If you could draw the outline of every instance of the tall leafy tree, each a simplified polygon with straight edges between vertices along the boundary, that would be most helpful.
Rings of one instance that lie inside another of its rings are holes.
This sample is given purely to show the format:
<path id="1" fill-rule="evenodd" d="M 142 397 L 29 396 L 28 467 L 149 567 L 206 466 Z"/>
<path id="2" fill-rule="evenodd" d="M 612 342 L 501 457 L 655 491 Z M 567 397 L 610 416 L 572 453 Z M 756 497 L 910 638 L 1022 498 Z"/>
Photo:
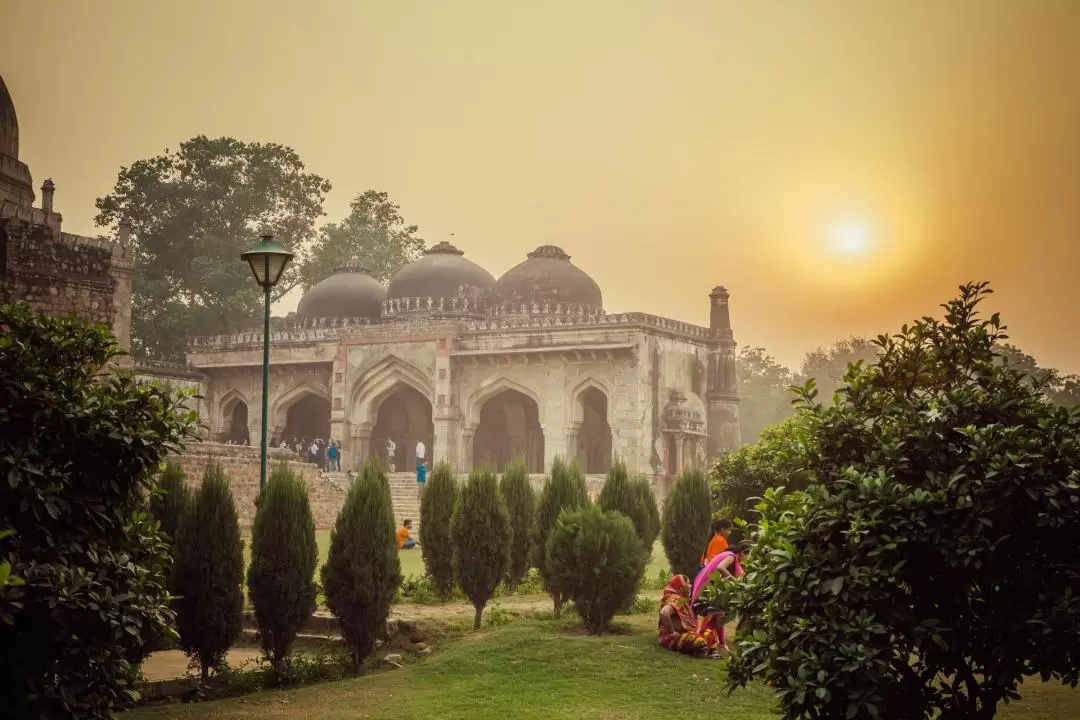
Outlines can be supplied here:
<path id="1" fill-rule="evenodd" d="M 820 348 L 807 354 L 803 362 L 797 382 L 801 384 L 813 378 L 820 394 L 825 397 L 830 397 L 841 387 L 849 365 L 856 362 L 873 363 L 877 358 L 879 349 L 873 341 L 862 337 L 851 337 L 840 341 L 828 348 Z"/>
<path id="2" fill-rule="evenodd" d="M 304 250 L 298 268 L 300 281 L 304 287 L 309 287 L 326 277 L 343 262 L 353 257 L 359 258 L 377 279 L 386 281 L 400 268 L 421 256 L 425 247 L 424 241 L 417 236 L 418 226 L 408 225 L 400 213 L 400 207 L 391 200 L 386 192 L 369 190 L 356 196 L 350 204 L 350 213 L 342 222 L 323 225 L 313 243 Z"/>
<path id="3" fill-rule="evenodd" d="M 1055 369 L 1040 367 L 1034 357 L 1027 354 L 1014 345 L 1007 343 L 1000 343 L 995 346 L 995 351 L 1001 358 L 1015 369 L 1023 373 L 1031 383 L 1044 393 L 1048 400 L 1060 406 L 1069 407 L 1080 406 L 1080 375 L 1064 375 Z"/>
<path id="4" fill-rule="evenodd" d="M 131 224 L 135 264 L 132 337 L 136 352 L 182 359 L 186 335 L 225 332 L 258 317 L 262 295 L 238 255 L 253 245 L 261 231 L 273 233 L 284 245 L 299 249 L 313 234 L 330 182 L 308 171 L 295 151 L 280 144 L 246 142 L 226 137 L 213 139 L 201 135 L 180 144 L 179 148 L 122 168 L 113 192 L 97 200 L 96 225 L 114 230 L 123 219 Z M 299 268 L 291 267 L 275 292 L 278 297 L 299 282 Z"/>
<path id="5" fill-rule="evenodd" d="M 739 401 L 739 417 L 743 443 L 754 443 L 765 427 L 782 421 L 794 412 L 792 403 L 796 399 L 790 388 L 796 383 L 794 372 L 779 363 L 762 347 L 745 347 L 740 349 L 736 360 Z"/>
<path id="6" fill-rule="evenodd" d="M 803 395 L 812 442 L 807 444 L 805 462 L 813 480 L 804 493 L 766 491 L 747 574 L 740 583 L 719 583 L 712 603 L 754 623 L 729 666 L 729 681 L 737 687 L 762 678 L 777 687 L 784 717 L 792 719 L 906 720 L 912 718 L 990 720 L 1002 702 L 1017 698 L 1024 677 L 1058 678 L 1074 686 L 1080 677 L 1080 603 L 1080 412 L 1053 405 L 1022 370 L 1002 362 L 994 346 L 1006 337 L 997 314 L 985 319 L 977 310 L 989 291 L 984 283 L 963 286 L 958 297 L 945 305 L 945 319 L 923 318 L 892 337 L 878 337 L 879 357 L 874 366 L 851 368 L 844 381 L 851 388 L 834 403 L 820 405 L 809 386 Z"/>

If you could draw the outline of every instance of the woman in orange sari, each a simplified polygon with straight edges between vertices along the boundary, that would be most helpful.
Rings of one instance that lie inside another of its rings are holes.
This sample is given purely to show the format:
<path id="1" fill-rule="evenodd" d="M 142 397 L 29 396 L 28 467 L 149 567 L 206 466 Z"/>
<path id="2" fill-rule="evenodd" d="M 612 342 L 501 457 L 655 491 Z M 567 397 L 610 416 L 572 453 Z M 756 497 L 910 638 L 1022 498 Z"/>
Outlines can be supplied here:
<path id="1" fill-rule="evenodd" d="M 685 575 L 675 575 L 664 589 L 661 600 L 658 627 L 658 642 L 664 648 L 692 655 L 713 655 L 718 652 L 720 641 L 719 635 L 710 619 L 696 617 L 691 608 L 691 594 L 692 586 Z"/>

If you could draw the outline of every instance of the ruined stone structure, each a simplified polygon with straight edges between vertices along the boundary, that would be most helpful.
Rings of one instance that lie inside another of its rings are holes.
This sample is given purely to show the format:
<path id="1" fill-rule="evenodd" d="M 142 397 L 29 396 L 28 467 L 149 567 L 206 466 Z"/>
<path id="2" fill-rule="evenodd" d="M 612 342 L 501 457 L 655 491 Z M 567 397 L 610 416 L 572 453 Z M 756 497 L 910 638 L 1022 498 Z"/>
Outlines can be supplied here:
<path id="1" fill-rule="evenodd" d="M 734 348 L 726 289 L 712 291 L 710 328 L 642 313 L 606 314 L 600 287 L 557 246 L 541 246 L 497 280 L 445 241 L 397 273 L 384 287 L 357 260 L 346 264 L 305 293 L 294 316 L 277 321 L 272 331 L 269 430 L 272 442 L 299 437 L 335 438 L 343 444 L 343 468 L 358 467 L 372 455 L 384 455 L 388 437 L 395 441 L 397 469 L 412 468 L 416 441 L 424 440 L 430 461 L 448 460 L 458 473 L 485 464 L 501 469 L 512 457 L 524 457 L 532 474 L 546 472 L 555 456 L 577 458 L 587 475 L 606 473 L 614 456 L 625 460 L 631 472 L 667 477 L 739 444 L 738 400 L 735 389 Z M 188 365 L 203 374 L 203 417 L 212 440 L 259 443 L 262 332 L 190 338 Z"/>
<path id="2" fill-rule="evenodd" d="M 121 347 L 130 348 L 131 302 L 133 267 L 124 226 L 117 241 L 89 238 L 62 232 L 62 216 L 53 209 L 55 186 L 51 179 L 45 180 L 41 188 L 41 206 L 34 208 L 35 196 L 30 168 L 19 160 L 19 128 L 14 104 L 6 86 L 0 77 L 0 301 L 24 300 L 36 312 L 60 316 L 74 315 L 110 326 Z"/>

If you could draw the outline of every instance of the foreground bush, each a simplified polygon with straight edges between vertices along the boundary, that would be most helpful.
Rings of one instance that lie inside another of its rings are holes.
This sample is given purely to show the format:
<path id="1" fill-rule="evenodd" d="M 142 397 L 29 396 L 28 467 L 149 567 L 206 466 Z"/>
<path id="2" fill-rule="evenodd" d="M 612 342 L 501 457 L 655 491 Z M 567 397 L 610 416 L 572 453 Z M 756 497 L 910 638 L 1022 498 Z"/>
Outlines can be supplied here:
<path id="1" fill-rule="evenodd" d="M 438 595 L 445 599 L 451 595 L 456 584 L 453 567 L 453 548 L 450 528 L 458 491 L 457 483 L 450 465 L 445 461 L 441 461 L 434 466 L 422 495 L 420 526 L 420 548 L 427 573 L 434 584 Z"/>
<path id="2" fill-rule="evenodd" d="M 632 606 L 643 577 L 647 556 L 631 520 L 620 512 L 606 512 L 596 505 L 589 504 L 583 508 L 563 511 L 549 535 L 546 548 L 547 562 L 552 583 L 564 596 L 572 600 L 585 625 L 592 634 L 600 634 L 609 627 L 611 620 L 617 612 Z"/>
<path id="3" fill-rule="evenodd" d="M 170 542 L 174 541 L 183 511 L 191 497 L 191 492 L 186 482 L 186 475 L 175 462 L 170 460 L 166 463 L 164 468 L 157 480 L 157 488 L 150 501 L 150 513 L 160 524 L 160 528 L 168 537 Z"/>
<path id="4" fill-rule="evenodd" d="M 500 492 L 495 473 L 474 471 L 461 491 L 452 520 L 452 534 L 455 572 L 460 588 L 475 608 L 474 629 L 480 629 L 483 609 L 505 575 L 509 554 L 510 529 L 506 504 Z"/>
<path id="5" fill-rule="evenodd" d="M 168 632 L 172 618 L 165 581 L 170 559 L 167 541 L 147 512 L 147 498 L 154 485 L 154 475 L 168 452 L 194 436 L 194 416 L 168 388 L 138 384 L 131 376 L 99 374 L 118 353 L 107 329 L 69 320 L 32 315 L 24 304 L 0 305 L 0 532 L 14 531 L 0 542 L 0 574 L 7 568 L 0 592 L 0 718 L 106 718 L 133 697 L 138 666 L 152 638 Z"/>
<path id="6" fill-rule="evenodd" d="M 210 670 L 221 662 L 241 632 L 243 604 L 243 548 L 235 505 L 225 473 L 217 462 L 209 461 L 205 470 L 202 484 L 184 510 L 177 533 L 175 548 L 174 584 L 177 595 L 177 621 L 181 648 L 199 665 L 204 681 L 209 677 Z"/>
<path id="7" fill-rule="evenodd" d="M 500 482 L 500 489 L 507 506 L 511 539 L 509 545 L 509 558 L 506 577 L 508 591 L 515 591 L 531 567 L 533 558 L 532 547 L 534 536 L 536 498 L 524 461 L 516 460 L 508 465 Z"/>
<path id="8" fill-rule="evenodd" d="M 289 653 L 298 632 L 314 612 L 316 604 L 316 588 L 314 578 L 318 555 L 314 520 L 311 512 L 307 490 L 302 480 L 287 465 L 277 464 L 273 469 L 265 490 L 261 495 L 252 530 L 251 559 L 247 577 L 249 596 L 254 608 L 261 644 L 275 665 L 279 665 Z"/>
<path id="9" fill-rule="evenodd" d="M 663 512 L 662 543 L 673 573 L 694 577 L 700 568 L 700 558 L 708 543 L 711 520 L 711 507 L 708 486 L 704 475 L 699 469 L 688 469 L 681 474 L 668 494 Z"/>
<path id="10" fill-rule="evenodd" d="M 638 519 L 634 519 L 635 527 L 638 531 L 647 552 L 651 555 L 653 548 L 661 530 L 661 517 L 649 478 L 643 477 L 637 477 L 632 482 L 632 490 L 637 501 L 637 507 L 642 516 Z"/>
<path id="11" fill-rule="evenodd" d="M 536 513 L 536 532 L 534 542 L 534 566 L 539 570 L 545 586 L 553 601 L 555 615 L 559 615 L 566 599 L 562 595 L 552 581 L 552 576 L 547 564 L 546 546 L 548 536 L 563 510 L 579 508 L 589 503 L 584 477 L 577 463 L 568 464 L 560 457 L 555 457 L 551 471 L 541 492 Z"/>
<path id="12" fill-rule="evenodd" d="M 1021 371 L 998 360 L 993 345 L 1004 337 L 997 316 L 981 319 L 976 311 L 986 292 L 984 285 L 967 285 L 947 307 L 944 321 L 925 318 L 878 342 L 882 352 L 872 367 L 851 366 L 844 380 L 850 388 L 830 406 L 817 405 L 811 385 L 801 393 L 813 438 L 805 463 L 815 481 L 802 494 L 767 491 L 747 574 L 724 605 L 736 616 L 763 619 L 742 642 L 730 665 L 729 682 L 736 687 L 764 680 L 776 685 L 785 718 L 848 718 L 852 720 L 924 718 L 994 718 L 1001 702 L 1018 699 L 1019 682 L 1031 675 L 1075 685 L 1080 671 L 1080 481 L 1080 414 L 1052 405 Z"/>
<path id="13" fill-rule="evenodd" d="M 395 534 L 395 524 L 388 481 L 380 461 L 372 460 L 364 468 L 361 475 L 352 485 L 332 531 L 328 559 L 322 570 L 322 583 L 327 606 L 338 620 L 343 638 L 348 646 L 356 669 L 360 671 L 363 661 L 373 653 L 377 636 L 385 625 L 393 597 L 402 578 Z"/>

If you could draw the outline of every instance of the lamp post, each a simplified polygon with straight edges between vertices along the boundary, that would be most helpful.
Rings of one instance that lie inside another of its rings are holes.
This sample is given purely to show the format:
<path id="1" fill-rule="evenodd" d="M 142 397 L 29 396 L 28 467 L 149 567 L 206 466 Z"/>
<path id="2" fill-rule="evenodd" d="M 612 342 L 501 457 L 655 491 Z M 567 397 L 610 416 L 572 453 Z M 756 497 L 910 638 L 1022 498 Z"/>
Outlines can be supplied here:
<path id="1" fill-rule="evenodd" d="M 269 363 L 271 290 L 279 281 L 293 254 L 279 244 L 274 242 L 272 235 L 264 234 L 258 244 L 253 248 L 241 254 L 241 259 L 248 263 L 257 282 L 264 292 L 264 324 L 262 381 L 260 495 L 265 488 L 267 479 L 268 431 L 267 425 L 268 417 Z"/>

